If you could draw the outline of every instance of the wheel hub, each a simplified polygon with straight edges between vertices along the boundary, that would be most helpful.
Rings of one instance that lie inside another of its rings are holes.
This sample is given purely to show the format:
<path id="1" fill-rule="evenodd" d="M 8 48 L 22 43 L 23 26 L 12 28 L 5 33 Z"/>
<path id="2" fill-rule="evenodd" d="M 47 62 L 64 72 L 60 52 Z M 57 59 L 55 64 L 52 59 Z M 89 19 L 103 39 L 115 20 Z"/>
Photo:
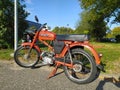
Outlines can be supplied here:
<path id="1" fill-rule="evenodd" d="M 27 54 L 25 54 L 24 57 L 24 59 L 28 59 L 30 56 Z"/>
<path id="2" fill-rule="evenodd" d="M 82 65 L 80 64 L 76 64 L 73 66 L 73 70 L 76 72 L 81 72 L 82 70 Z"/>

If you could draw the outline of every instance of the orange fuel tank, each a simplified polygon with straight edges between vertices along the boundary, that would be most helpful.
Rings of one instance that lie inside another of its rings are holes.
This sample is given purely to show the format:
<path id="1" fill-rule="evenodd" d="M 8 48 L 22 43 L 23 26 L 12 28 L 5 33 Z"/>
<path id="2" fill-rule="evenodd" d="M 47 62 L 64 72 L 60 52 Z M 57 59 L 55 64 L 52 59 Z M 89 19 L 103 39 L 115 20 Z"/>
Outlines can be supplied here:
<path id="1" fill-rule="evenodd" d="M 44 40 L 55 40 L 56 36 L 56 34 L 47 30 L 43 30 L 41 31 L 40 31 L 39 35 L 39 39 Z"/>

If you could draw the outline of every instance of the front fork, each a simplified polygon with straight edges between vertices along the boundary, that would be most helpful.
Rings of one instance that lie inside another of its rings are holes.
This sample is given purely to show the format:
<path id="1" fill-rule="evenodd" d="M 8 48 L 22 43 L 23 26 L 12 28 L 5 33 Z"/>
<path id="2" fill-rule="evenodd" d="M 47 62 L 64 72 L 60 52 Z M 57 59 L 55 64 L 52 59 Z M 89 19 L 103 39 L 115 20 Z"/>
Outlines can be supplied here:
<path id="1" fill-rule="evenodd" d="M 32 48 L 30 48 L 28 52 L 27 59 L 31 56 L 30 55 Z"/>

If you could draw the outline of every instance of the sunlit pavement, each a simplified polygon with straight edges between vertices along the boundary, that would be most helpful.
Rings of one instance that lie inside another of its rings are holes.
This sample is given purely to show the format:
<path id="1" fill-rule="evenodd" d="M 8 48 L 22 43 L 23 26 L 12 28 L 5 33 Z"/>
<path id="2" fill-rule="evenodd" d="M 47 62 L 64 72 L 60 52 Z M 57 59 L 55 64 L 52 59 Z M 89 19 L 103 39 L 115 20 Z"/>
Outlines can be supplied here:
<path id="1" fill-rule="evenodd" d="M 57 75 L 56 76 L 51 78 L 52 79 L 47 79 L 47 78 L 49 74 L 52 69 L 52 67 L 46 67 L 46 66 L 41 68 L 31 69 L 27 69 L 19 67 L 14 61 L 0 61 L 0 90 L 120 90 L 120 83 L 118 79 L 118 76 L 120 75 L 114 75 L 101 74 L 99 78 L 93 82 L 92 83 L 79 85 L 74 83 L 67 79 L 67 78 L 64 74 L 62 70 L 59 70 Z"/>

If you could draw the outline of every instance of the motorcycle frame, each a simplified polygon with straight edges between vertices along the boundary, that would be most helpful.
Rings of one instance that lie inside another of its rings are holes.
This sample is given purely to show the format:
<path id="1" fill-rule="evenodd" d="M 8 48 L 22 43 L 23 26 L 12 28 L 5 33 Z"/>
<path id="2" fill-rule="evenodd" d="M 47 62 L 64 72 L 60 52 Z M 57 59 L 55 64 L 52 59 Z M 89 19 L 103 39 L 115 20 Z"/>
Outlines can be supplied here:
<path id="1" fill-rule="evenodd" d="M 64 57 L 68 51 L 68 49 L 76 48 L 77 47 L 81 47 L 79 48 L 83 47 L 86 48 L 91 52 L 95 59 L 94 59 L 96 63 L 96 67 L 98 65 L 100 65 L 101 61 L 100 62 L 100 58 L 98 54 L 95 49 L 94 49 L 92 45 L 89 44 L 89 41 L 77 42 L 79 41 L 69 41 L 65 40 L 65 42 L 64 40 L 65 46 L 60 54 L 55 54 L 55 57 L 60 58 L 64 58 Z M 48 49 L 52 50 L 54 53 L 54 51 L 53 47 L 46 42 L 46 41 L 39 38 L 38 39 L 40 31 L 37 31 L 35 34 L 34 38 L 33 38 L 32 42 L 26 42 L 22 43 L 22 46 L 30 46 L 30 49 L 34 48 L 33 47 L 39 51 L 40 52 L 41 52 L 43 51 L 39 48 L 41 47 L 39 47 L 34 43 L 38 40 L 48 47 Z M 51 74 L 50 74 L 48 78 L 49 78 L 55 75 L 55 73 L 56 73 L 59 66 L 62 65 L 72 68 L 73 68 L 73 64 L 71 62 L 70 64 L 60 61 L 55 61 L 56 66 L 55 67 Z M 67 47 L 68 45 L 69 47 L 70 48 Z"/>

